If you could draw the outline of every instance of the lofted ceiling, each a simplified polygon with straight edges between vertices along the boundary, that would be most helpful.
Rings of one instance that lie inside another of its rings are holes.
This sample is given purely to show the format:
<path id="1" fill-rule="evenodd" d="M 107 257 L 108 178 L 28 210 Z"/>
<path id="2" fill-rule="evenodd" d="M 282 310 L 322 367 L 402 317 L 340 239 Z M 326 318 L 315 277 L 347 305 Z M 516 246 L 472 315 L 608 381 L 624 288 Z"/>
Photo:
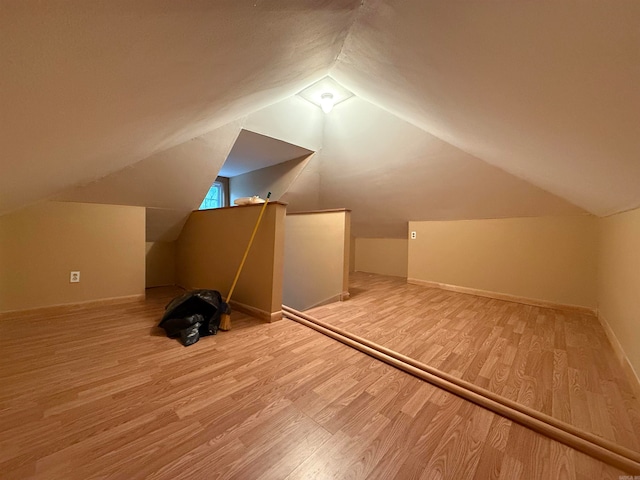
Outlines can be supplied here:
<path id="1" fill-rule="evenodd" d="M 354 93 L 469 153 L 560 196 L 599 216 L 640 206 L 640 4 L 637 0 L 585 1 L 562 0 L 513 1 L 373 0 L 365 2 L 330 74 Z"/>
<path id="2" fill-rule="evenodd" d="M 146 206 L 150 236 L 163 239 L 168 227 L 179 230 L 181 218 L 198 204 L 243 128 L 317 152 L 285 195 L 293 209 L 352 207 L 357 235 L 398 237 L 401 225 L 408 220 L 589 213 L 605 215 L 640 206 L 640 2 L 634 0 L 586 1 L 332 0 L 171 1 L 73 0 L 62 2 L 8 0 L 0 3 L 0 140 L 0 215 L 46 198 Z M 295 94 L 328 74 L 356 95 L 327 115 Z"/>
<path id="3" fill-rule="evenodd" d="M 324 76 L 338 55 L 360 1 L 350 0 L 280 0 L 276 1 L 260 0 L 191 0 L 179 3 L 173 0 L 72 0 L 66 1 L 8 0 L 0 2 L 0 110 L 1 114 L 0 143 L 3 170 L 0 179 L 0 214 L 56 194 L 62 189 L 96 180 L 137 162 L 157 152 L 192 139 L 258 109 L 288 97 Z"/>
<path id="4" fill-rule="evenodd" d="M 451 145 L 374 105 L 356 97 L 336 107 L 327 118 L 325 125 L 325 140 L 319 162 L 320 173 L 319 202 L 322 208 L 336 208 L 347 205 L 352 209 L 352 229 L 359 237 L 375 237 L 402 238 L 407 235 L 407 223 L 411 220 L 448 220 L 584 214 L 584 210 L 528 182 L 506 172 Z"/>

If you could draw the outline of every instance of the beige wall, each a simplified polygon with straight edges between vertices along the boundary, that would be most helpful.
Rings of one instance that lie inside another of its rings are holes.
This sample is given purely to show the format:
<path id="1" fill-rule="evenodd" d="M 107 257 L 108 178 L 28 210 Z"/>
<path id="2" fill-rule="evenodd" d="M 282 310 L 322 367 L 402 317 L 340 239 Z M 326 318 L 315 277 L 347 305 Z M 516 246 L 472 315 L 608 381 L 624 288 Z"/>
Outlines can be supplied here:
<path id="1" fill-rule="evenodd" d="M 253 205 L 192 212 L 177 241 L 177 283 L 186 288 L 204 288 L 218 290 L 226 298 L 260 212 L 262 205 Z M 267 313 L 280 312 L 282 303 L 282 280 L 284 237 L 284 220 L 286 208 L 283 204 L 269 203 L 231 300 L 239 302 Z"/>
<path id="2" fill-rule="evenodd" d="M 312 155 L 306 155 L 306 156 L 236 176 L 229 179 L 230 202 L 233 205 L 234 200 L 241 197 L 248 197 L 256 195 L 265 198 L 268 192 L 272 192 L 271 201 L 278 201 L 286 193 L 290 186 L 303 170 L 309 161 Z"/>
<path id="3" fill-rule="evenodd" d="M 345 211 L 344 230 L 344 239 L 343 243 L 344 247 L 343 252 L 343 272 L 342 299 L 348 298 L 349 286 L 349 277 L 352 251 L 351 248 L 352 239 L 351 230 L 351 211 Z"/>
<path id="4" fill-rule="evenodd" d="M 146 288 L 171 285 L 176 285 L 176 242 L 146 242 Z"/>
<path id="5" fill-rule="evenodd" d="M 356 251 L 355 258 L 355 270 L 357 271 L 396 276 L 407 277 L 408 252 L 408 241 L 404 239 L 376 238 L 357 238 L 355 247 Z"/>
<path id="6" fill-rule="evenodd" d="M 632 211 L 599 219 L 600 237 L 598 295 L 598 305 L 599 313 L 611 327 L 637 375 L 640 371 L 640 292 L 640 208 Z"/>
<path id="7" fill-rule="evenodd" d="M 301 310 L 326 302 L 339 300 L 341 296 L 348 291 L 349 248 L 350 240 L 350 212 L 346 211 L 332 212 L 292 214 L 286 216 L 286 222 L 283 299 L 285 305 Z"/>
<path id="8" fill-rule="evenodd" d="M 429 281 L 522 297 L 546 302 L 595 308 L 597 301 L 597 218 L 589 216 L 571 216 L 567 217 L 545 217 L 486 220 L 418 222 L 409 222 L 409 231 L 417 231 L 417 239 L 409 240 L 408 257 L 408 278 Z"/>
<path id="9" fill-rule="evenodd" d="M 352 235 L 350 235 L 350 245 L 349 266 L 349 272 L 355 272 L 356 270 L 355 266 L 356 252 L 356 239 L 357 238 Z"/>
<path id="10" fill-rule="evenodd" d="M 134 295 L 143 295 L 145 286 L 145 209 L 140 207 L 54 202 L 46 202 L 0 217 L 0 312 Z M 69 283 L 70 271 L 80 271 L 80 283 Z"/>

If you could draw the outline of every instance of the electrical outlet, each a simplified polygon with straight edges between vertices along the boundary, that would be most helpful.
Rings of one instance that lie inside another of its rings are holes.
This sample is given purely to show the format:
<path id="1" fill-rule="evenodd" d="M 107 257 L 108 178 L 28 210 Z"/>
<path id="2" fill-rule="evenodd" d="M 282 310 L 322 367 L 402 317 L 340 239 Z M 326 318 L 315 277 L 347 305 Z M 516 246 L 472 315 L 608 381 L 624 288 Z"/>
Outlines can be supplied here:
<path id="1" fill-rule="evenodd" d="M 412 239 L 416 239 L 417 237 L 417 233 L 416 231 L 412 231 L 410 234 L 410 238 Z"/>
<path id="2" fill-rule="evenodd" d="M 79 283 L 80 281 L 80 271 L 71 271 L 70 274 L 70 283 Z"/>

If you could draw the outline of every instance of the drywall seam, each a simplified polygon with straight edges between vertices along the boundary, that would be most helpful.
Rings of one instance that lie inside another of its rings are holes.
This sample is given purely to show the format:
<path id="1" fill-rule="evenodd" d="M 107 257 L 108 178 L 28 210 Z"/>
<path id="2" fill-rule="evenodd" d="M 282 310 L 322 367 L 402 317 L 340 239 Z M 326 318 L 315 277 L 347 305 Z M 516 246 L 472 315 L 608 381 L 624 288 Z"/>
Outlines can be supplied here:
<path id="1" fill-rule="evenodd" d="M 331 70 L 340 62 L 344 60 L 343 55 L 346 44 L 352 33 L 354 26 L 362 16 L 366 7 L 364 3 L 368 0 L 360 0 L 360 4 L 359 6 L 353 15 L 353 18 L 350 24 L 346 27 L 344 31 L 344 35 L 339 51 L 331 65 L 329 67 L 329 76 L 331 76 Z"/>

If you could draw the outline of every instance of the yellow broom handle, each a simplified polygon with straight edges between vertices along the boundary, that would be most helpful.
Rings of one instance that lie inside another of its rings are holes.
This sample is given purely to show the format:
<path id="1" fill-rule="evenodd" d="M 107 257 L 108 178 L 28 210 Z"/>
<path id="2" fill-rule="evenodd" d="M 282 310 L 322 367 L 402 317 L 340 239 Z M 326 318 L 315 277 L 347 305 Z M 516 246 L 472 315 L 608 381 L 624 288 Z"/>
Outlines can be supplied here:
<path id="1" fill-rule="evenodd" d="M 245 262 L 257 231 L 261 221 L 263 215 L 270 198 L 271 192 L 269 192 L 261 210 L 256 224 L 253 230 L 252 234 L 237 272 L 226 300 L 225 299 L 225 303 L 229 303 L 231 297 L 236 285 Z"/>

